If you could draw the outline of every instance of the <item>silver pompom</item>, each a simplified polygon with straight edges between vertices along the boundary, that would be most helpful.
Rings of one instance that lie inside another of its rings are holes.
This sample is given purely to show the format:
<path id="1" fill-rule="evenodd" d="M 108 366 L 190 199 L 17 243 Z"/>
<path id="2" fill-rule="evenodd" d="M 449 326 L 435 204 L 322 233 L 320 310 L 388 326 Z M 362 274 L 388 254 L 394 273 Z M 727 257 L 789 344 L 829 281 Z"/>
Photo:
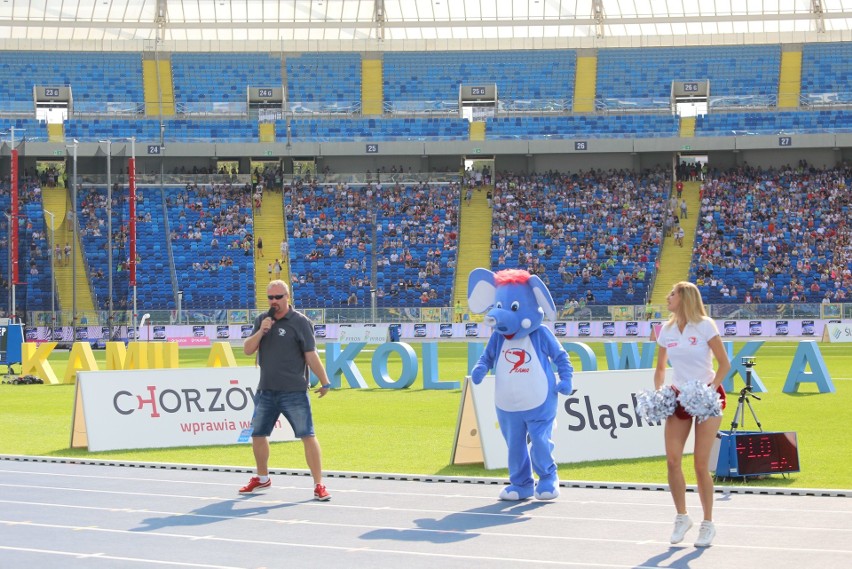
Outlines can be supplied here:
<path id="1" fill-rule="evenodd" d="M 664 386 L 657 390 L 644 390 L 638 393 L 636 397 L 636 410 L 638 414 L 648 422 L 656 422 L 663 421 L 674 412 L 676 405 L 676 394 L 674 390 L 671 386 Z"/>
<path id="2" fill-rule="evenodd" d="M 718 417 L 722 416 L 722 404 L 720 396 L 713 386 L 694 380 L 686 383 L 680 390 L 677 400 L 686 412 L 696 418 L 699 422 L 703 422 L 712 417 Z"/>

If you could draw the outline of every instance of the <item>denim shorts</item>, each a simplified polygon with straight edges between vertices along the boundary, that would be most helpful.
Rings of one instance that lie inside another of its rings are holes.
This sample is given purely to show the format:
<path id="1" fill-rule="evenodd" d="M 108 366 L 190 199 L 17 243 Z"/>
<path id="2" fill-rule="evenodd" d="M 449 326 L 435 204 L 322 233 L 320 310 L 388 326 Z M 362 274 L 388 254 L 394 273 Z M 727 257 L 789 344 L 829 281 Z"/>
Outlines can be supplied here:
<path id="1" fill-rule="evenodd" d="M 296 437 L 301 438 L 315 435 L 314 431 L 309 396 L 307 391 L 289 392 L 281 391 L 261 390 L 256 393 L 254 398 L 255 408 L 252 420 L 252 437 L 268 437 L 282 413 L 292 428 Z"/>

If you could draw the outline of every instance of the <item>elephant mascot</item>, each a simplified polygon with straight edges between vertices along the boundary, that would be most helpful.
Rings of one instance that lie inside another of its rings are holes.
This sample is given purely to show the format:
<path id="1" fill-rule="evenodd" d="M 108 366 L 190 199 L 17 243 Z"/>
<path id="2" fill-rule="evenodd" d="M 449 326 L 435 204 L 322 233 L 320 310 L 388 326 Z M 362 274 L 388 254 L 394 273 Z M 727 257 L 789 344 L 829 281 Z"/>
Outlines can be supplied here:
<path id="1" fill-rule="evenodd" d="M 556 308 L 550 292 L 540 278 L 523 270 L 511 269 L 494 272 L 478 267 L 470 273 L 468 288 L 468 303 L 472 313 L 487 313 L 483 322 L 494 330 L 483 353 L 471 371 L 471 380 L 478 386 L 490 369 L 494 369 L 495 385 L 495 403 L 500 428 L 508 447 L 509 484 L 500 493 L 500 500 L 524 500 L 533 496 L 540 500 L 552 500 L 559 496 L 559 482 L 551 438 L 556 416 L 559 393 L 567 395 L 572 393 L 573 368 L 568 355 L 549 328 L 542 325 L 544 318 L 555 319 Z M 552 362 L 559 372 L 559 380 L 554 374 Z M 534 481 L 533 470 L 538 477 L 538 484 Z"/>

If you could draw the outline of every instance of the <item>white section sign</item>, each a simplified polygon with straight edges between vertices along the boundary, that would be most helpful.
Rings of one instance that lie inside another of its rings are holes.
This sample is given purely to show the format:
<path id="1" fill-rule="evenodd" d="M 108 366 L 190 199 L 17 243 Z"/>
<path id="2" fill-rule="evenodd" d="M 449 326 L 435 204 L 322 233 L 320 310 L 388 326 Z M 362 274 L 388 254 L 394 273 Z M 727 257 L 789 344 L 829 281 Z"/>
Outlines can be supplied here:
<path id="1" fill-rule="evenodd" d="M 653 369 L 609 371 L 576 372 L 573 378 L 574 394 L 570 396 L 559 395 L 556 425 L 553 432 L 554 456 L 557 463 L 570 463 L 595 460 L 620 459 L 665 455 L 663 424 L 649 423 L 636 414 L 634 395 L 644 389 L 653 389 Z M 507 447 L 500 431 L 494 401 L 494 376 L 486 376 L 479 385 L 472 385 L 473 399 L 486 470 L 505 468 L 509 465 Z M 685 448 L 690 453 L 693 443 L 692 432 Z M 667 379 L 672 374 L 668 368 Z"/>
<path id="2" fill-rule="evenodd" d="M 830 343 L 845 343 L 852 342 L 852 323 L 827 323 L 826 326 L 828 339 Z"/>
<path id="3" fill-rule="evenodd" d="M 259 378 L 259 369 L 254 367 L 224 367 L 113 371 L 81 371 L 76 374 L 90 451 L 236 444 L 242 432 L 250 427 L 254 407 L 253 398 Z M 291 426 L 281 417 L 269 439 L 276 441 L 296 440 Z"/>
<path id="4" fill-rule="evenodd" d="M 371 344 L 383 344 L 387 342 L 388 336 L 388 330 L 387 326 L 379 326 L 375 324 L 352 324 L 350 325 L 341 325 L 339 329 L 339 342 L 344 343 L 350 343 L 361 342 Z"/>

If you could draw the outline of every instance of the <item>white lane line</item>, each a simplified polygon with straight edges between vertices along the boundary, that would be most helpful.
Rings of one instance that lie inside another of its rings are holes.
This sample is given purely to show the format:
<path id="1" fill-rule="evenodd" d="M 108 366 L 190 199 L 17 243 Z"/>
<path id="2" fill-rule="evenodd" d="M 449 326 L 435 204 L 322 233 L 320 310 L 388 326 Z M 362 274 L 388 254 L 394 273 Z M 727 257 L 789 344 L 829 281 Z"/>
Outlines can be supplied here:
<path id="1" fill-rule="evenodd" d="M 95 558 L 113 561 L 132 562 L 145 564 L 212 569 L 246 569 L 242 567 L 193 563 L 187 563 L 172 561 L 167 561 L 153 560 L 149 558 L 144 558 L 108 555 L 103 553 L 84 553 L 36 548 L 32 548 L 5 546 L 0 546 L 0 550 L 28 553 L 42 554 L 69 557 L 80 559 Z"/>

